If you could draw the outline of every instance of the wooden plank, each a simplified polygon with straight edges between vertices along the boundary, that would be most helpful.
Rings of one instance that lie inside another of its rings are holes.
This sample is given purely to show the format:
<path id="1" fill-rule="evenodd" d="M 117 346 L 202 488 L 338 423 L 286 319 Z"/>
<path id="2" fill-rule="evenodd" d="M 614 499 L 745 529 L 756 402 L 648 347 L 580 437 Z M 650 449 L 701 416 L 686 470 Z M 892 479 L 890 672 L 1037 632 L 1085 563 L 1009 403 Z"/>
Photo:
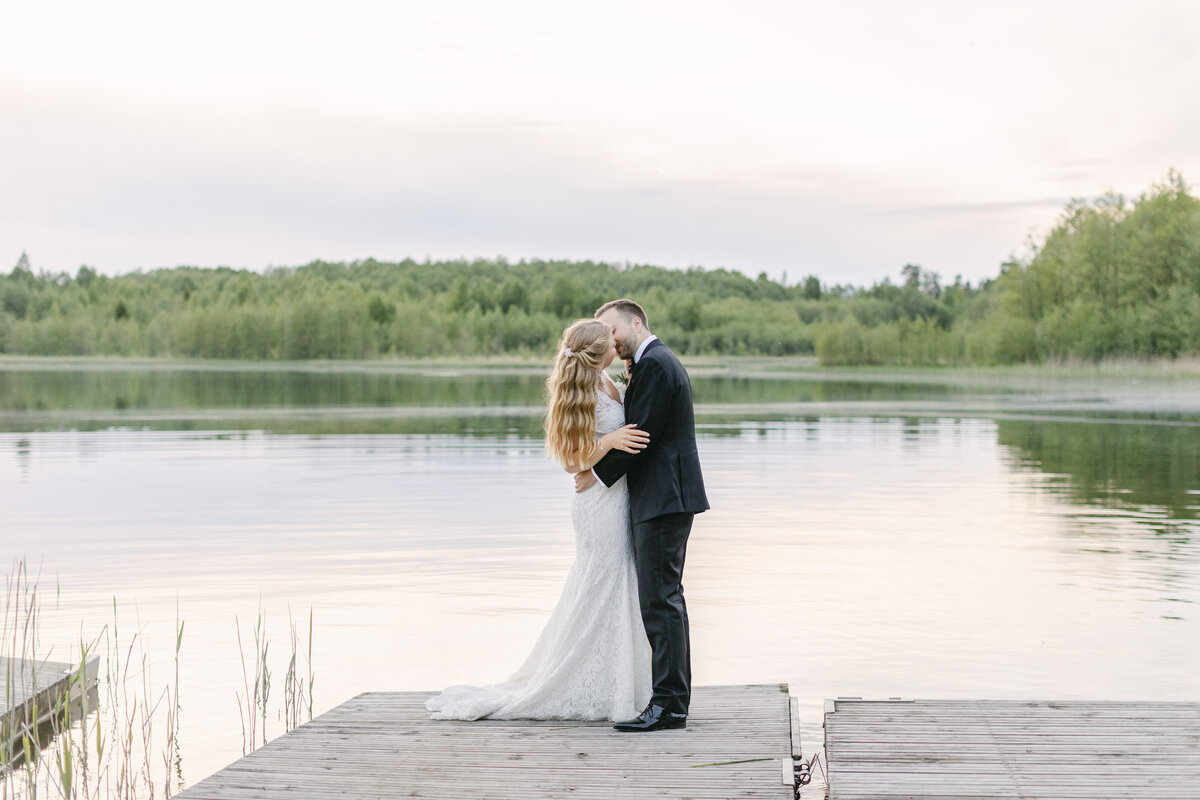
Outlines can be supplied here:
<path id="1" fill-rule="evenodd" d="M 933 798 L 1022 798 L 1028 800 L 1091 798 L 1195 798 L 1200 781 L 1200 704 L 1144 703 L 969 701 L 917 701 L 903 705 L 877 701 L 839 700 L 826 703 L 825 732 L 830 800 L 929 800 Z"/>
<path id="2" fill-rule="evenodd" d="M 178 795 L 187 800 L 247 800 L 285 797 L 294 800 L 412 797 L 449 798 L 706 798 L 726 800 L 733 798 L 792 798 L 791 782 L 783 783 L 781 764 L 792 760 L 790 703 L 785 685 L 695 687 L 687 729 L 628 735 L 614 731 L 609 723 L 556 721 L 431 721 L 422 705 L 431 693 L 374 693 L 357 696 Z"/>

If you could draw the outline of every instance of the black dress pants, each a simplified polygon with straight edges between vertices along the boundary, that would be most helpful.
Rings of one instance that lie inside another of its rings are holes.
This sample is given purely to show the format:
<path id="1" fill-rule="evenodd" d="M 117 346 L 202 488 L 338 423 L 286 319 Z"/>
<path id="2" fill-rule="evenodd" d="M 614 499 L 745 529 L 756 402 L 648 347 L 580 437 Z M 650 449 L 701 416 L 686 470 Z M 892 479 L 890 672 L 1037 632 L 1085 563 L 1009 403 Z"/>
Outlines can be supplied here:
<path id="1" fill-rule="evenodd" d="M 652 672 L 653 690 L 651 703 L 660 705 L 670 712 L 687 713 L 690 701 L 690 648 L 688 616 L 681 582 L 687 543 L 694 517 L 693 513 L 672 513 L 633 524 L 633 544 L 638 584 L 641 615 L 652 652 Z"/>

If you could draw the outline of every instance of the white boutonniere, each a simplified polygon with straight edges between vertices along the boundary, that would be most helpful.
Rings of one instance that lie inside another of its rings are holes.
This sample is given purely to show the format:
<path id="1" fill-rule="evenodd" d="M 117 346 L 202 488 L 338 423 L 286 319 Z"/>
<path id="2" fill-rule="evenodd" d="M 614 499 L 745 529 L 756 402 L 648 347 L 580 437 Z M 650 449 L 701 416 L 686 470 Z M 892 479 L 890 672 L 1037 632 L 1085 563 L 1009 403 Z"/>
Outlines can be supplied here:
<path id="1" fill-rule="evenodd" d="M 625 368 L 623 369 L 613 378 L 616 383 L 628 385 L 629 379 L 628 369 L 629 370 L 628 362 L 625 362 Z"/>

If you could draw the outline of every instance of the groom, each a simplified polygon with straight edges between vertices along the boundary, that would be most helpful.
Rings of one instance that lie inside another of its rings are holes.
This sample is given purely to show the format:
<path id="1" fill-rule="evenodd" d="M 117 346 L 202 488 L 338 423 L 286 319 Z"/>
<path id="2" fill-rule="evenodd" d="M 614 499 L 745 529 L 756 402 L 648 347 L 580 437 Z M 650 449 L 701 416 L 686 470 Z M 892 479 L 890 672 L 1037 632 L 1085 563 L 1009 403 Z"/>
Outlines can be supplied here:
<path id="1" fill-rule="evenodd" d="M 653 693 L 648 707 L 636 719 L 616 723 L 616 730 L 632 732 L 686 727 L 691 678 L 688 617 L 681 582 L 687 542 L 695 514 L 708 509 L 696 446 L 690 380 L 679 360 L 649 329 L 644 309 L 628 298 L 607 302 L 594 315 L 612 328 L 617 356 L 630 362 L 630 378 L 625 398 L 625 419 L 650 435 L 649 446 L 635 454 L 612 450 L 589 471 L 576 475 L 576 491 L 588 489 L 598 477 L 607 487 L 626 475 L 629 495 L 634 551 L 642 618 L 652 651 Z"/>

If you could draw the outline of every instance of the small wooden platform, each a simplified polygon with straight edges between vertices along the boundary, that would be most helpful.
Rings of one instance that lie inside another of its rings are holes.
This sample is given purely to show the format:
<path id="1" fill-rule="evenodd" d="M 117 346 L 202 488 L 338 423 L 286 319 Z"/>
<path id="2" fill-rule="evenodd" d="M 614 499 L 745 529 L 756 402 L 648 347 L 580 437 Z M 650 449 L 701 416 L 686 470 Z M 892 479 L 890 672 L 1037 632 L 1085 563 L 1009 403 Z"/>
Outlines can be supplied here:
<path id="1" fill-rule="evenodd" d="M 52 716 L 63 709 L 64 705 L 79 699 L 85 689 L 90 689 L 96 682 L 99 659 L 95 657 L 86 663 L 82 683 L 78 668 L 66 663 L 18 659 L 0 655 L 0 754 L 8 757 L 20 751 L 19 741 L 24 732 L 37 729 L 50 721 Z"/>
<path id="2" fill-rule="evenodd" d="M 680 798 L 724 800 L 755 798 L 791 799 L 792 785 L 782 780 L 783 758 L 791 766 L 789 699 L 786 685 L 697 687 L 694 691 L 687 729 L 643 734 L 619 734 L 607 723 L 508 721 L 430 721 L 422 703 L 433 693 L 373 693 L 360 695 L 250 754 L 177 796 L 189 800 L 248 800 L 252 798 L 453 798 Z"/>
<path id="3" fill-rule="evenodd" d="M 897 800 L 1021 798 L 1025 800 L 1124 798 L 1200 798 L 1200 703 L 933 701 L 875 701 L 839 700 L 826 703 L 825 738 L 830 800 Z"/>

